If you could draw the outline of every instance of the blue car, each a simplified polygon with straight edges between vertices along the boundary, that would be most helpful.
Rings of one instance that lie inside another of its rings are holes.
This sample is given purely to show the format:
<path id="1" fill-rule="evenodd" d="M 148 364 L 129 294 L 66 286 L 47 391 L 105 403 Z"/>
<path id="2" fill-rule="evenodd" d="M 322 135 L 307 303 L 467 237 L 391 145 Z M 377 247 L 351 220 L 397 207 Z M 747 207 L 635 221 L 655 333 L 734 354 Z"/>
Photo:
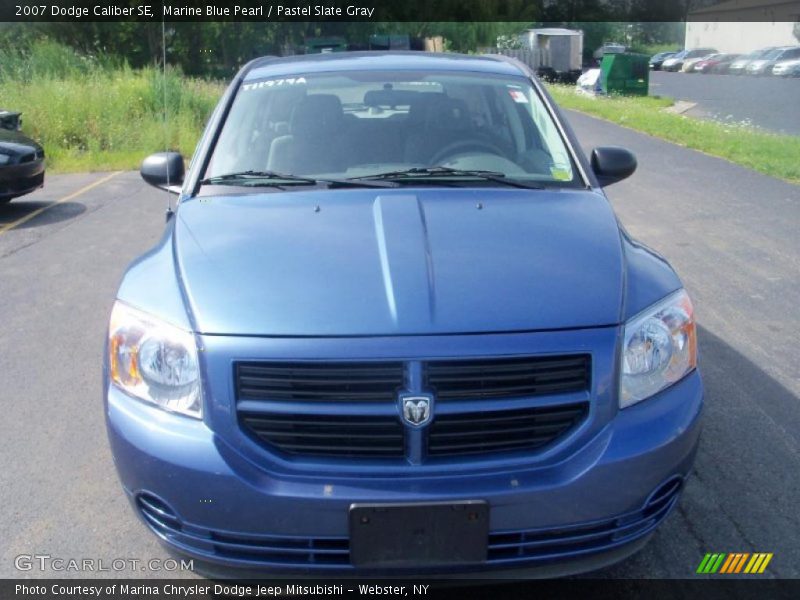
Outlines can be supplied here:
<path id="1" fill-rule="evenodd" d="M 194 559 L 195 568 L 216 576 L 299 574 L 448 576 L 506 574 L 554 575 L 590 571 L 621 560 L 642 547 L 677 504 L 697 449 L 703 400 L 692 304 L 678 277 L 664 258 L 629 237 L 601 188 L 633 174 L 637 160 L 625 149 L 603 146 L 585 158 L 564 116 L 526 66 L 505 57 L 386 52 L 254 59 L 234 78 L 213 114 L 188 170 L 176 152 L 147 157 L 140 172 L 147 182 L 180 194 L 161 241 L 126 270 L 111 313 L 104 367 L 104 400 L 109 438 L 120 480 L 136 513 L 172 552 Z"/>

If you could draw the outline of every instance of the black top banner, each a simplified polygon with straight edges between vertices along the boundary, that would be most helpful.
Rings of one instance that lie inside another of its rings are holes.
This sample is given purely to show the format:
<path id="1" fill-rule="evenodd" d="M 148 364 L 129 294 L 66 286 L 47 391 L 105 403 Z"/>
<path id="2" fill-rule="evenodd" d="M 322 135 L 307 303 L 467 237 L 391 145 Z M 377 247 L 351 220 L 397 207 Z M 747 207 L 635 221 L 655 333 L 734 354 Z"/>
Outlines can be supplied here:
<path id="1" fill-rule="evenodd" d="M 102 22 L 107 21 L 174 22 L 228 21 L 248 22 L 337 21 L 412 22 L 445 21 L 547 22 L 604 21 L 671 22 L 690 20 L 701 21 L 794 21 L 800 19 L 800 0 L 731 0 L 721 3 L 714 0 L 409 0 L 315 0 L 307 1 L 233 0 L 78 0 L 4 0 L 0 5 L 0 22 Z"/>

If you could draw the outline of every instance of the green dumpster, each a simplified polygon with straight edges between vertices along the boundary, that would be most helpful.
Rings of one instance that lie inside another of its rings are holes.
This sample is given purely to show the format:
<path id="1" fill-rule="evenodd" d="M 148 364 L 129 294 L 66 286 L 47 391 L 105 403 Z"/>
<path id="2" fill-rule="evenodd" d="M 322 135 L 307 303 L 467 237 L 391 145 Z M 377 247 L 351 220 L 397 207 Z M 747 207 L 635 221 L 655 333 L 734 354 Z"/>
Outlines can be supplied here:
<path id="1" fill-rule="evenodd" d="M 648 95 L 649 77 L 649 57 L 641 54 L 628 53 L 604 54 L 601 65 L 601 84 L 603 92 L 607 94 L 637 95 L 644 96 Z"/>
<path id="2" fill-rule="evenodd" d="M 341 37 L 331 37 L 327 38 L 309 38 L 305 40 L 305 54 L 342 52 L 347 50 L 347 43 L 345 39 Z"/>

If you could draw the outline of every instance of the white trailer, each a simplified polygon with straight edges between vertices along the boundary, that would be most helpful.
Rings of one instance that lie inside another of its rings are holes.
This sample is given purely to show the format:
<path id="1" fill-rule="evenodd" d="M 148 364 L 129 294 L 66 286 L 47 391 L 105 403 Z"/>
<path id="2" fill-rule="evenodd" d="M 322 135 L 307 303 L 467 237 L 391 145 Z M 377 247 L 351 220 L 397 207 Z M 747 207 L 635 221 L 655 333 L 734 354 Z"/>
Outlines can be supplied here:
<path id="1" fill-rule="evenodd" d="M 519 36 L 520 41 L 523 48 L 530 57 L 526 61 L 537 73 L 540 77 L 575 82 L 582 72 L 583 32 L 579 30 L 572 30 L 561 28 L 528 29 Z"/>

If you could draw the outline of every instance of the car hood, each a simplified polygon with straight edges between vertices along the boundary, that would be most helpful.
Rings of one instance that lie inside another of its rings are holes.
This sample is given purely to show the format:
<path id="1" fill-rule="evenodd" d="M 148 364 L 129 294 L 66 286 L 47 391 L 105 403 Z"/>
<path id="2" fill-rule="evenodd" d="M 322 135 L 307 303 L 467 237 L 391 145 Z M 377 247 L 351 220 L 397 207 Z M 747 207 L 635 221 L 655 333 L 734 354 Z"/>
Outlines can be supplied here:
<path id="1" fill-rule="evenodd" d="M 616 324 L 620 321 L 624 269 L 621 236 L 615 215 L 604 196 L 590 191 L 432 188 L 420 188 L 277 192 L 193 198 L 180 204 L 172 237 L 178 271 L 196 330 L 210 334 L 296 336 L 349 336 L 520 331 L 591 327 Z"/>
<path id="2" fill-rule="evenodd" d="M 5 152 L 17 155 L 24 154 L 41 150 L 41 146 L 32 140 L 23 135 L 17 131 L 8 130 L 0 127 L 0 145 Z"/>

